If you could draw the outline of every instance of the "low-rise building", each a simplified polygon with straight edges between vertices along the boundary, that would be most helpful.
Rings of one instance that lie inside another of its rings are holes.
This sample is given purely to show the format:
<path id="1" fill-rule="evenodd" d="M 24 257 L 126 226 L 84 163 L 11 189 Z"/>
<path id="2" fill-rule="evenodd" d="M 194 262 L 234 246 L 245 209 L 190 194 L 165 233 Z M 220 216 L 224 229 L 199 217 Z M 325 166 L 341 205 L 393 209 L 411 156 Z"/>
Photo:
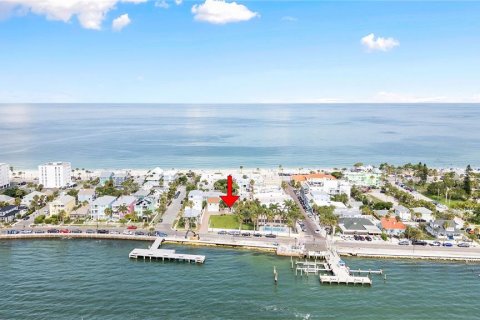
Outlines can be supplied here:
<path id="1" fill-rule="evenodd" d="M 80 190 L 79 191 L 77 197 L 79 203 L 82 203 L 87 202 L 90 204 L 95 200 L 96 196 L 96 194 L 95 189 L 82 189 Z"/>
<path id="2" fill-rule="evenodd" d="M 147 210 L 154 212 L 155 208 L 156 210 L 156 205 L 157 201 L 153 197 L 147 196 L 148 197 L 144 197 L 137 201 L 135 205 L 134 210 L 137 214 L 140 217 L 144 217 Z"/>
<path id="3" fill-rule="evenodd" d="M 15 203 L 15 198 L 11 197 L 6 195 L 0 194 L 0 203 L 6 203 L 12 205 L 16 204 Z"/>
<path id="4" fill-rule="evenodd" d="M 381 172 L 374 170 L 367 171 L 347 171 L 343 172 L 344 179 L 345 179 L 350 183 L 357 186 L 362 187 L 369 187 L 378 188 L 381 184 Z"/>
<path id="5" fill-rule="evenodd" d="M 433 236 L 439 239 L 448 239 L 450 240 L 462 238 L 461 231 L 457 226 L 454 220 L 448 220 L 438 219 L 430 222 L 426 227 L 426 230 Z"/>
<path id="6" fill-rule="evenodd" d="M 403 233 L 404 233 L 406 229 L 406 225 L 402 222 L 397 220 L 395 217 L 391 217 L 387 218 L 388 217 L 384 217 L 382 218 L 381 219 L 381 226 L 383 231 L 387 234 L 391 236 L 398 236 Z"/>
<path id="7" fill-rule="evenodd" d="M 399 205 L 393 207 L 394 213 L 395 216 L 399 216 L 402 221 L 410 221 L 411 219 L 411 213 L 409 209 L 401 205 Z"/>
<path id="8" fill-rule="evenodd" d="M 122 219 L 126 214 L 130 214 L 134 211 L 137 200 L 134 196 L 121 196 L 112 203 L 113 217 L 118 219 Z M 123 212 L 120 210 L 122 206 L 126 206 L 126 211 Z"/>
<path id="9" fill-rule="evenodd" d="M 83 220 L 87 218 L 88 218 L 90 210 L 90 205 L 88 204 L 86 205 L 81 207 L 70 212 L 70 218 L 74 220 Z"/>
<path id="10" fill-rule="evenodd" d="M 219 212 L 220 210 L 220 205 L 219 207 L 220 202 L 220 198 L 218 197 L 209 197 L 207 200 L 207 208 L 206 208 L 208 212 Z"/>
<path id="11" fill-rule="evenodd" d="M 67 216 L 68 216 L 75 206 L 76 202 L 75 203 L 75 198 L 69 195 L 63 195 L 49 203 L 49 215 L 59 215 L 61 211 L 64 211 Z"/>
<path id="12" fill-rule="evenodd" d="M 44 198 L 48 197 L 46 193 L 35 191 L 32 192 L 24 196 L 21 201 L 21 205 L 23 206 L 30 207 L 32 203 L 32 201 L 39 200 L 43 197 Z"/>
<path id="13" fill-rule="evenodd" d="M 112 209 L 112 205 L 116 198 L 112 196 L 104 196 L 96 198 L 91 204 L 90 213 L 90 214 L 93 220 L 102 220 L 107 218 L 106 214 L 105 216 L 105 211 L 108 207 L 108 209 Z"/>
<path id="14" fill-rule="evenodd" d="M 5 223 L 9 223 L 15 220 L 16 215 L 20 213 L 20 211 L 18 207 L 13 205 L 7 205 L 9 206 L 1 207 L 0 208 L 0 221 L 4 222 Z"/>
<path id="15" fill-rule="evenodd" d="M 381 234 L 381 230 L 370 220 L 365 218 L 340 218 L 338 225 L 341 230 L 343 234 L 350 235 L 377 235 Z"/>
<path id="16" fill-rule="evenodd" d="M 424 207 L 415 207 L 417 208 L 413 208 L 412 210 L 415 216 L 415 220 L 421 222 L 430 222 L 434 220 L 433 212 L 429 209 Z"/>

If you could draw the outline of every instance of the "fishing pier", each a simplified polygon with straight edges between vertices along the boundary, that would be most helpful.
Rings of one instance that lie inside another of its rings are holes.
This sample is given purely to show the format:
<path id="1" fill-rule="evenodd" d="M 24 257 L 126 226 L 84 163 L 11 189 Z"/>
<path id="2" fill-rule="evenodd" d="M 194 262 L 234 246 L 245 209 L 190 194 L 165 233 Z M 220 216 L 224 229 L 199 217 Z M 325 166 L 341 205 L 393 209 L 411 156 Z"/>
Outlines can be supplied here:
<path id="1" fill-rule="evenodd" d="M 191 263 L 205 263 L 205 256 L 201 255 L 182 254 L 176 253 L 176 251 L 172 249 L 160 249 L 161 244 L 166 239 L 162 238 L 157 238 L 151 246 L 147 249 L 134 249 L 129 253 L 129 258 L 134 259 L 152 260 L 173 261 L 181 261 Z"/>

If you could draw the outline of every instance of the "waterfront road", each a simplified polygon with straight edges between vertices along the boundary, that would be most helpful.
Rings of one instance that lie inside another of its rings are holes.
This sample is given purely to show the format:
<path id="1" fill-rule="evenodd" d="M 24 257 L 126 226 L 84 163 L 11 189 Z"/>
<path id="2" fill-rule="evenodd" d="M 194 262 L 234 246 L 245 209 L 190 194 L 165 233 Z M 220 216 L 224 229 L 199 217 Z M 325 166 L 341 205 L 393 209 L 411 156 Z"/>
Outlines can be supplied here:
<path id="1" fill-rule="evenodd" d="M 161 228 L 163 230 L 171 230 L 173 224 L 182 206 L 182 200 L 185 198 L 186 194 L 186 190 L 185 186 L 180 186 L 177 190 L 177 192 L 180 192 L 179 196 L 173 199 L 171 203 L 162 217 L 162 222 L 156 225 L 157 228 Z"/>

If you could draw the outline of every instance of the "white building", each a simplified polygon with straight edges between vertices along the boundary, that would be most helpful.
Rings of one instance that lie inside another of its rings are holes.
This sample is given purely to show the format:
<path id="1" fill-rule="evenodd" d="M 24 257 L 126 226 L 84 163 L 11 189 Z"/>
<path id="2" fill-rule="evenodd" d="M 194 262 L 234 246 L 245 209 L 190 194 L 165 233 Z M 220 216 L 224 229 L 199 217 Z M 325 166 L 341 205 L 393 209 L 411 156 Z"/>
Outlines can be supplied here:
<path id="1" fill-rule="evenodd" d="M 10 185 L 9 169 L 9 165 L 5 163 L 0 163 L 0 189 L 8 188 Z"/>
<path id="2" fill-rule="evenodd" d="M 42 184 L 44 188 L 60 188 L 65 187 L 71 184 L 71 164 L 68 162 L 51 162 L 46 164 L 38 166 L 39 174 L 39 184 Z"/>

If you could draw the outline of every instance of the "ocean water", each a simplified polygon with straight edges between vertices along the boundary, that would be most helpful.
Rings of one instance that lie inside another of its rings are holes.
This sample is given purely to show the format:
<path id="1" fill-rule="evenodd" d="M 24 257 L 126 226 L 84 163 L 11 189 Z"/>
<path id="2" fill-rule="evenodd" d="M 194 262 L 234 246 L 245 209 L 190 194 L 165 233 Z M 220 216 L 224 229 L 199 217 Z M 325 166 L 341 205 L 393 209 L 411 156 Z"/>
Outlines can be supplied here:
<path id="1" fill-rule="evenodd" d="M 80 104 L 68 105 L 56 104 L 22 105 L 0 104 L 0 162 L 7 162 L 20 169 L 30 169 L 45 161 L 60 160 L 72 162 L 72 167 L 99 168 L 148 168 L 159 166 L 166 168 L 184 168 L 273 167 L 280 165 L 287 167 L 316 167 L 347 166 L 359 161 L 372 164 L 387 162 L 397 164 L 422 161 L 432 166 L 480 166 L 480 104 L 342 104 L 300 105 L 177 105 L 135 104 Z"/>
<path id="2" fill-rule="evenodd" d="M 147 242 L 101 240 L 50 240 L 28 241 L 0 241 L 0 284 L 2 295 L 0 302 L 0 319 L 291 319 L 425 319 L 478 319 L 478 293 L 480 289 L 480 265 L 401 260 L 346 259 L 352 268 L 374 269 L 381 268 L 387 273 L 387 282 L 375 275 L 373 287 L 321 285 L 316 276 L 296 277 L 290 269 L 290 259 L 268 254 L 229 249 L 168 246 L 181 252 L 207 255 L 207 259 L 204 265 L 169 262 L 149 262 L 129 260 L 127 255 L 134 247 L 147 247 Z M 273 266 L 277 267 L 279 274 L 278 286 L 273 284 Z"/>

